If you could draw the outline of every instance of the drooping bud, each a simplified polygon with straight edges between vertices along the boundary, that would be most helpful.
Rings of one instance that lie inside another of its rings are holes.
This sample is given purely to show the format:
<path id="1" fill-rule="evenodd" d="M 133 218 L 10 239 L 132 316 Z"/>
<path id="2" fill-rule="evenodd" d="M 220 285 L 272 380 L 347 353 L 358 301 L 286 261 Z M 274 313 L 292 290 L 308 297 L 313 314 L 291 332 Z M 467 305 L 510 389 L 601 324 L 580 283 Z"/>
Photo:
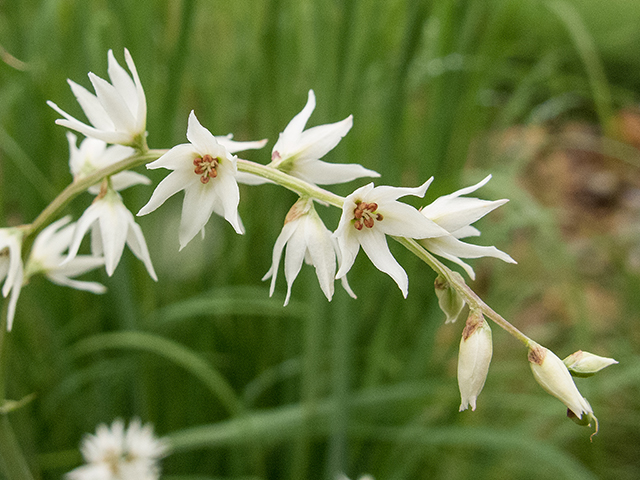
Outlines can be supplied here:
<path id="1" fill-rule="evenodd" d="M 577 419 L 581 425 L 584 421 L 583 416 L 586 414 L 587 425 L 590 425 L 592 417 L 594 419 L 592 408 L 584 397 L 580 393 L 564 363 L 551 351 L 537 344 L 533 343 L 529 348 L 528 359 L 535 379 L 546 391 L 557 398 L 564 403 Z M 572 414 L 568 414 L 571 418 Z"/>
<path id="2" fill-rule="evenodd" d="M 573 376 L 580 377 L 589 377 L 608 366 L 619 363 L 614 358 L 603 357 L 579 350 L 562 360 L 563 362 Z"/>
<path id="3" fill-rule="evenodd" d="M 458 361 L 458 383 L 461 396 L 461 403 L 459 411 L 464 411 L 470 406 L 475 411 L 477 398 L 485 383 L 492 355 L 492 340 L 491 329 L 481 313 L 473 311 L 468 318 L 461 338 Z"/>
<path id="4" fill-rule="evenodd" d="M 434 283 L 435 293 L 438 298 L 438 302 L 441 310 L 445 313 L 446 317 L 445 324 L 454 323 L 457 319 L 465 305 L 465 301 L 463 299 L 458 293 L 456 289 L 452 288 L 447 280 L 443 276 L 438 276 Z"/>

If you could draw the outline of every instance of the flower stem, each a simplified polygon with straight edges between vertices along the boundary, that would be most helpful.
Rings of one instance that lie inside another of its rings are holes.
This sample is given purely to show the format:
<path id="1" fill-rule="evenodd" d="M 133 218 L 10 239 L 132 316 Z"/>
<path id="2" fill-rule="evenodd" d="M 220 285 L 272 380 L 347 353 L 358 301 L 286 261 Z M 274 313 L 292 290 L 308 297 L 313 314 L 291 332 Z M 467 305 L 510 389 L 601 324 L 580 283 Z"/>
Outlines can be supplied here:
<path id="1" fill-rule="evenodd" d="M 484 315 L 492 320 L 499 326 L 523 343 L 527 347 L 534 342 L 528 337 L 485 303 L 465 282 L 462 276 L 451 270 L 443 264 L 427 251 L 415 240 L 402 237 L 392 237 L 397 241 L 417 256 L 426 263 L 437 273 L 446 278 L 449 283 L 464 299 L 469 306 L 473 309 L 480 310 Z"/>
<path id="2" fill-rule="evenodd" d="M 143 154 L 138 154 L 134 155 L 108 166 L 80 179 L 76 180 L 69 185 L 44 209 L 32 223 L 23 227 L 25 230 L 25 235 L 34 236 L 60 214 L 60 213 L 75 197 L 103 179 L 107 177 L 128 169 L 135 168 L 160 157 L 167 150 L 150 150 Z"/>
<path id="3" fill-rule="evenodd" d="M 287 174 L 274 168 L 246 160 L 238 159 L 237 164 L 238 170 L 244 172 L 254 174 L 266 179 L 270 180 L 292 191 L 303 197 L 310 197 L 314 199 L 337 207 L 342 208 L 344 202 L 344 198 L 340 196 L 302 180 Z"/>

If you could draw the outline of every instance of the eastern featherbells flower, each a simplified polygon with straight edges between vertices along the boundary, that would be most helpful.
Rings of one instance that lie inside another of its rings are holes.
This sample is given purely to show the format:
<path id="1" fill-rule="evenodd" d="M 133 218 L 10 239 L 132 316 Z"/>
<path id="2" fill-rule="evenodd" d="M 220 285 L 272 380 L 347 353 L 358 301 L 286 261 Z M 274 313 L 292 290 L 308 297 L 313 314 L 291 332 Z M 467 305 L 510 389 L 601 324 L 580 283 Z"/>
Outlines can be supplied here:
<path id="1" fill-rule="evenodd" d="M 481 313 L 472 311 L 467 320 L 460 343 L 457 372 L 459 389 L 461 394 L 461 403 L 459 411 L 464 411 L 470 406 L 473 412 L 476 408 L 476 401 L 485 383 L 492 355 L 492 340 L 491 329 Z"/>
<path id="2" fill-rule="evenodd" d="M 190 143 L 177 145 L 155 161 L 146 165 L 148 169 L 165 168 L 173 171 L 159 183 L 147 204 L 141 208 L 137 215 L 145 215 L 154 211 L 170 197 L 182 190 L 185 192 L 179 235 L 180 249 L 184 248 L 197 233 L 202 230 L 213 212 L 225 218 L 240 235 L 245 232 L 238 214 L 239 190 L 236 178 L 237 171 L 236 162 L 237 158 L 223 145 L 228 144 L 231 148 L 260 148 L 264 141 L 256 142 L 231 142 L 230 137 L 215 138 L 208 129 L 202 126 L 193 111 L 189 115 L 187 137 Z"/>
<path id="3" fill-rule="evenodd" d="M 108 72 L 111 82 L 110 83 L 90 72 L 88 75 L 96 94 L 91 93 L 86 89 L 70 80 L 68 82 L 80 105 L 92 126 L 81 122 L 64 111 L 51 101 L 46 102 L 65 118 L 56 120 L 56 123 L 81 133 L 88 137 L 100 139 L 107 143 L 125 145 L 142 149 L 146 148 L 146 117 L 147 111 L 145 95 L 136 68 L 129 51 L 125 48 L 124 53 L 126 63 L 131 73 L 131 77 L 126 71 L 115 59 L 111 49 L 108 53 Z"/>
<path id="4" fill-rule="evenodd" d="M 149 423 L 143 427 L 138 419 L 133 419 L 126 430 L 121 420 L 115 420 L 109 428 L 105 423 L 98 426 L 95 434 L 86 435 L 82 442 L 81 451 L 86 464 L 77 468 L 66 474 L 67 480 L 156 480 L 160 478 L 160 471 L 159 460 L 168 453 L 168 446 L 165 441 L 154 436 L 152 427 Z"/>
<path id="5" fill-rule="evenodd" d="M 356 190 L 345 199 L 342 213 L 338 227 L 334 234 L 338 241 L 342 258 L 336 278 L 343 278 L 352 267 L 361 245 L 369 258 L 378 269 L 392 277 L 406 298 L 408 291 L 408 278 L 406 273 L 392 255 L 387 244 L 386 235 L 390 235 L 411 238 L 424 238 L 448 235 L 447 231 L 424 216 L 416 208 L 396 201 L 399 197 L 410 195 L 423 197 L 433 177 L 420 187 L 412 188 L 402 188 L 386 186 L 375 187 L 371 183 Z"/>
<path id="6" fill-rule="evenodd" d="M 96 282 L 80 281 L 72 278 L 105 265 L 103 257 L 88 255 L 78 255 L 68 262 L 62 264 L 65 258 L 63 254 L 68 248 L 71 242 L 76 225 L 75 223 L 69 224 L 71 217 L 67 216 L 51 224 L 41 231 L 35 240 L 25 268 L 25 275 L 27 279 L 34 275 L 41 273 L 47 277 L 52 283 L 98 294 L 104 293 L 107 289 L 101 284 Z"/>
<path id="7" fill-rule="evenodd" d="M 597 420 L 593 414 L 593 410 L 587 400 L 581 395 L 574 382 L 569 371 L 563 362 L 550 350 L 537 344 L 532 344 L 529 348 L 528 357 L 529 363 L 535 379 L 548 393 L 554 396 L 564 403 L 572 414 L 579 420 L 586 420 L 586 424 L 590 424 L 591 419 L 595 420 L 597 429 Z"/>
<path id="8" fill-rule="evenodd" d="M 507 202 L 507 199 L 488 201 L 475 198 L 462 197 L 484 186 L 491 178 L 491 174 L 477 184 L 457 191 L 451 194 L 440 197 L 420 210 L 423 215 L 450 233 L 450 235 L 441 236 L 419 240 L 426 249 L 463 267 L 471 279 L 475 279 L 475 272 L 470 266 L 459 258 L 478 258 L 488 256 L 495 257 L 509 263 L 516 263 L 509 255 L 492 246 L 479 246 L 460 241 L 461 238 L 480 235 L 480 231 L 470 225 L 488 213 Z"/>
<path id="9" fill-rule="evenodd" d="M 108 146 L 104 141 L 93 138 L 85 138 L 77 147 L 77 137 L 68 131 L 67 138 L 69 143 L 70 155 L 69 166 L 75 182 L 97 171 L 127 158 L 136 153 L 133 148 L 117 145 Z M 110 177 L 111 186 L 115 191 L 120 191 L 137 184 L 151 184 L 150 180 L 145 176 L 132 171 L 122 171 Z M 96 196 L 100 190 L 100 183 L 92 186 L 87 190 Z"/>
<path id="10" fill-rule="evenodd" d="M 21 230 L 17 228 L 2 228 L 0 231 L 0 282 L 4 280 L 2 291 L 3 297 L 7 297 L 11 292 L 7 314 L 7 330 L 11 330 L 14 318 L 18 298 L 22 287 L 23 279 L 23 265 L 21 257 L 21 253 L 23 234 Z"/>
<path id="11" fill-rule="evenodd" d="M 82 240 L 87 231 L 91 228 L 92 239 L 91 243 L 93 255 L 104 255 L 106 273 L 111 276 L 119 262 L 126 243 L 135 256 L 143 262 L 151 278 L 157 281 L 157 277 L 152 264 L 144 236 L 139 225 L 135 223 L 133 215 L 123 203 L 120 195 L 111 188 L 107 187 L 85 211 L 78 221 L 71 242 L 68 255 L 63 264 L 64 265 L 73 260 L 76 256 Z"/>
<path id="12" fill-rule="evenodd" d="M 271 267 L 262 280 L 271 279 L 270 296 L 273 295 L 281 257 L 286 244 L 286 251 L 284 264 L 287 292 L 284 305 L 288 304 L 291 294 L 292 284 L 300 271 L 303 261 L 315 267 L 321 289 L 330 302 L 334 292 L 334 280 L 336 268 L 336 254 L 337 246 L 331 236 L 331 232 L 327 229 L 318 215 L 311 199 L 299 199 L 290 210 L 285 220 L 285 224 L 277 239 L 274 247 Z M 355 298 L 346 280 L 346 275 L 342 280 L 343 286 L 348 293 Z"/>
<path id="13" fill-rule="evenodd" d="M 338 164 L 326 162 L 319 160 L 335 147 L 351 128 L 354 120 L 351 115 L 339 122 L 317 126 L 304 130 L 306 124 L 316 105 L 315 96 L 313 90 L 309 90 L 307 103 L 301 112 L 294 117 L 280 135 L 272 151 L 272 160 L 270 166 L 313 184 L 324 185 L 344 183 L 363 177 L 380 177 L 379 173 L 365 168 L 358 164 Z"/>

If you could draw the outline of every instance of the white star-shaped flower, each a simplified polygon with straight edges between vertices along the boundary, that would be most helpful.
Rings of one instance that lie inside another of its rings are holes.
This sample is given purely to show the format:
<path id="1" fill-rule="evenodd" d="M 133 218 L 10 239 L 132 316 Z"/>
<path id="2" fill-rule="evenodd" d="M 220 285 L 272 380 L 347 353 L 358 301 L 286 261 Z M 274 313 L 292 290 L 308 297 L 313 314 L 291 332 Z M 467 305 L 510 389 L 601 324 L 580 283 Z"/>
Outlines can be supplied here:
<path id="1" fill-rule="evenodd" d="M 84 235 L 91 227 L 91 246 L 93 255 L 104 255 L 106 272 L 111 277 L 120 260 L 126 243 L 135 256 L 143 262 L 150 276 L 157 281 L 157 277 L 152 265 L 148 249 L 140 226 L 136 224 L 133 215 L 124 205 L 120 196 L 115 190 L 108 187 L 103 196 L 98 196 L 78 220 L 64 265 L 73 260 L 76 256 Z"/>
<path id="2" fill-rule="evenodd" d="M 102 424 L 97 427 L 95 435 L 86 435 L 82 442 L 81 452 L 87 464 L 77 468 L 65 475 L 68 480 L 157 480 L 160 476 L 159 460 L 168 453 L 168 446 L 166 442 L 153 436 L 153 427 L 149 424 L 142 426 L 139 420 L 133 419 L 126 430 L 121 420 L 114 421 L 110 427 Z"/>
<path id="3" fill-rule="evenodd" d="M 270 297 L 274 292 L 281 256 L 286 244 L 285 265 L 285 276 L 287 283 L 287 292 L 284 305 L 288 304 L 291 294 L 292 285 L 301 269 L 303 261 L 315 267 L 321 289 L 330 302 L 334 292 L 334 280 L 336 268 L 336 258 L 337 246 L 328 230 L 318 215 L 311 199 L 301 199 L 296 202 L 287 215 L 284 226 L 276 241 L 273 252 L 272 265 L 263 280 L 271 278 Z M 346 280 L 346 275 L 342 280 L 343 286 L 348 293 L 355 298 Z"/>
<path id="4" fill-rule="evenodd" d="M 109 145 L 105 142 L 91 137 L 85 138 L 77 147 L 77 137 L 68 131 L 67 138 L 69 143 L 70 153 L 69 167 L 74 179 L 78 180 L 110 165 L 114 164 L 136 153 L 133 148 L 120 145 Z M 151 182 L 146 176 L 130 171 L 122 171 L 110 177 L 111 185 L 114 190 L 119 191 L 138 184 L 150 184 Z M 96 196 L 100 190 L 100 183 L 92 186 L 87 190 Z"/>
<path id="5" fill-rule="evenodd" d="M 489 201 L 462 196 L 475 191 L 484 185 L 491 179 L 491 174 L 480 182 L 472 186 L 461 189 L 451 194 L 440 197 L 429 205 L 420 210 L 423 215 L 452 234 L 450 235 L 426 239 L 419 241 L 426 249 L 463 267 L 471 279 L 475 279 L 475 273 L 471 266 L 458 258 L 478 258 L 488 256 L 498 258 L 509 263 L 517 263 L 509 255 L 493 246 L 480 246 L 462 242 L 460 238 L 480 235 L 480 231 L 471 225 L 491 211 L 506 203 L 507 199 Z"/>
<path id="6" fill-rule="evenodd" d="M 81 133 L 88 137 L 96 138 L 108 143 L 140 147 L 145 145 L 147 109 L 145 95 L 136 68 L 129 51 L 125 48 L 124 53 L 126 63 L 131 73 L 131 77 L 127 72 L 115 59 L 111 49 L 108 53 L 108 72 L 111 83 L 91 73 L 87 74 L 95 90 L 95 94 L 90 93 L 87 89 L 70 80 L 68 82 L 77 100 L 92 126 L 81 122 L 58 107 L 55 103 L 48 101 L 48 105 L 52 107 L 65 118 L 56 120 L 56 123 Z"/>
<path id="7" fill-rule="evenodd" d="M 2 291 L 3 297 L 7 297 L 11 292 L 7 314 L 7 331 L 11 330 L 16 308 L 18 298 L 22 287 L 23 279 L 23 265 L 21 257 L 21 251 L 23 235 L 22 230 L 15 228 L 2 228 L 0 231 L 0 281 L 4 280 Z"/>
<path id="8" fill-rule="evenodd" d="M 226 145 L 236 151 L 249 148 L 259 148 L 264 145 L 264 141 L 254 142 L 234 142 L 228 137 L 214 137 L 209 130 L 202 126 L 192 110 L 189 117 L 187 135 L 188 143 L 175 146 L 157 160 L 146 165 L 148 169 L 165 168 L 173 171 L 159 183 L 147 204 L 141 208 L 137 215 L 145 215 L 155 210 L 170 197 L 182 190 L 185 191 L 179 234 L 180 249 L 184 248 L 197 233 L 202 230 L 213 212 L 225 218 L 239 234 L 244 233 L 244 228 L 238 214 L 239 190 L 236 179 L 237 169 L 236 165 L 237 157 L 230 152 Z"/>
<path id="9" fill-rule="evenodd" d="M 36 274 L 42 273 L 53 283 L 98 294 L 104 293 L 106 289 L 101 283 L 75 280 L 74 277 L 95 269 L 104 265 L 104 258 L 90 255 L 77 255 L 70 261 L 62 265 L 65 258 L 63 254 L 68 248 L 71 242 L 76 225 L 75 223 L 69 224 L 71 217 L 67 216 L 51 224 L 40 233 L 35 240 L 27 262 L 25 275 L 27 279 Z"/>
<path id="10" fill-rule="evenodd" d="M 392 255 L 387 244 L 386 235 L 420 239 L 448 235 L 447 231 L 424 216 L 412 206 L 398 202 L 398 198 L 408 195 L 423 197 L 433 177 L 420 187 L 412 188 L 402 188 L 387 186 L 374 187 L 372 182 L 356 190 L 345 199 L 339 225 L 334 235 L 338 240 L 342 259 L 336 278 L 344 277 L 352 266 L 361 245 L 369 258 L 378 269 L 392 277 L 406 298 L 408 291 L 408 281 L 407 274 Z"/>
<path id="11" fill-rule="evenodd" d="M 336 146 L 352 127 L 353 119 L 351 115 L 339 122 L 317 126 L 304 130 L 306 124 L 316 105 L 315 96 L 313 90 L 309 90 L 307 103 L 301 112 L 294 117 L 280 135 L 272 151 L 272 162 L 268 165 L 295 177 L 299 178 L 313 184 L 322 185 L 345 183 L 361 177 L 380 177 L 379 173 L 365 168 L 358 164 L 338 164 L 326 162 L 319 160 Z M 266 183 L 265 179 L 241 172 L 239 179 L 242 183 L 255 184 Z"/>

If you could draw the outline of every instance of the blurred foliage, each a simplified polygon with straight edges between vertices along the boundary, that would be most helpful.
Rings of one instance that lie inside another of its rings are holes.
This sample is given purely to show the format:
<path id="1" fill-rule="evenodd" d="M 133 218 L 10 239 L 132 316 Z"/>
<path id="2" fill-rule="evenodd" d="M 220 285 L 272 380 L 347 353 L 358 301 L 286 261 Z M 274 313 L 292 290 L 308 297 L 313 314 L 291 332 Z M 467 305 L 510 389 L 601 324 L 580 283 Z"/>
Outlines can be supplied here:
<path id="1" fill-rule="evenodd" d="M 0 0 L 0 225 L 29 223 L 69 182 L 67 141 L 46 99 L 83 119 L 65 79 L 88 86 L 87 71 L 105 77 L 108 48 L 121 60 L 124 46 L 131 51 L 147 94 L 149 147 L 166 148 L 185 141 L 187 116 L 191 108 L 215 135 L 233 132 L 237 140 L 270 139 L 269 147 L 245 157 L 265 164 L 277 135 L 304 104 L 309 87 L 314 89 L 319 103 L 309 125 L 333 122 L 354 114 L 354 128 L 326 160 L 358 163 L 381 172 L 384 184 L 414 186 L 435 175 L 426 202 L 493 172 L 494 178 L 479 196 L 512 200 L 482 223 L 482 244 L 499 246 L 519 261 L 517 267 L 488 259 L 473 262 L 479 276 L 473 286 L 493 308 L 562 357 L 580 348 L 618 359 L 620 364 L 578 384 L 601 421 L 601 433 L 589 444 L 588 431 L 565 419 L 563 406 L 534 383 L 521 346 L 494 328 L 494 360 L 476 412 L 459 413 L 455 367 L 461 324 L 445 326 L 433 292 L 434 274 L 406 251 L 390 246 L 411 277 L 408 300 L 361 255 L 348 277 L 359 299 L 351 301 L 337 284 L 333 302 L 325 301 L 311 269 L 305 266 L 294 286 L 292 304 L 283 309 L 284 281 L 281 277 L 273 300 L 260 280 L 271 263 L 271 250 L 294 196 L 274 186 L 242 187 L 240 212 L 248 232 L 238 237 L 221 218 L 210 219 L 205 240 L 196 239 L 178 255 L 177 233 L 182 198 L 174 198 L 152 215 L 140 219 L 160 281 L 156 285 L 127 250 L 114 276 L 92 275 L 110 288 L 104 296 L 68 290 L 35 278 L 21 294 L 7 362 L 7 398 L 17 400 L 35 392 L 37 398 L 8 416 L 37 478 L 54 479 L 79 464 L 78 442 L 99 423 L 137 416 L 174 440 L 177 451 L 162 462 L 166 479 L 230 478 L 316 479 L 344 470 L 352 479 L 367 471 L 377 479 L 601 478 L 632 479 L 640 477 L 640 335 L 640 276 L 629 255 L 640 245 L 640 213 L 635 209 L 624 223 L 634 235 L 624 243 L 609 229 L 566 236 L 566 176 L 539 177 L 535 165 L 560 165 L 550 152 L 594 151 L 626 167 L 622 176 L 635 186 L 638 174 L 637 150 L 622 148 L 617 113 L 636 104 L 640 88 L 640 4 L 628 1 L 459 0 L 455 1 L 304 0 L 208 1 Z M 589 139 L 562 145 L 562 132 L 576 122 L 591 128 Z M 138 186 L 125 193 L 126 203 L 134 213 L 148 200 L 151 189 Z M 91 197 L 83 194 L 68 209 L 78 218 Z M 335 228 L 339 212 L 319 207 L 328 228 Z M 337 186 L 336 193 L 347 194 L 358 185 Z M 597 215 L 584 221 L 593 228 L 603 219 Z M 554 187 L 557 203 L 543 201 Z M 165 172 L 147 172 L 156 184 Z"/>

